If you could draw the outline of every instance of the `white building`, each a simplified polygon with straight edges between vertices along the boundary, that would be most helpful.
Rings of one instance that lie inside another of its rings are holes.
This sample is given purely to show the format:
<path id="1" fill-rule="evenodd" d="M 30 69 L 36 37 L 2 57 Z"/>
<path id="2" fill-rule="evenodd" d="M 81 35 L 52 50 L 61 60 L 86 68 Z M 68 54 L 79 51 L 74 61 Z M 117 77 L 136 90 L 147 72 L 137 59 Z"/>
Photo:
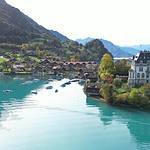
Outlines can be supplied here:
<path id="1" fill-rule="evenodd" d="M 140 53 L 135 56 L 133 56 L 131 66 L 131 70 L 130 68 L 129 73 L 128 82 L 129 86 L 141 85 L 143 84 L 150 83 L 150 51 L 141 51 Z"/>

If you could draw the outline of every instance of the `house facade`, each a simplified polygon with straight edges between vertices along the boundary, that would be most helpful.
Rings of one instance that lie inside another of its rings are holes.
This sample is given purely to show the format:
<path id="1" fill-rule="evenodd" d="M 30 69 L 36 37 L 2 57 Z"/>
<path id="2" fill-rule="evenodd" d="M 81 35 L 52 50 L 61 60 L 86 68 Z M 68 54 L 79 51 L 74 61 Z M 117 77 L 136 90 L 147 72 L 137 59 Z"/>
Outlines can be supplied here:
<path id="1" fill-rule="evenodd" d="M 142 85 L 148 83 L 150 83 L 150 51 L 141 51 L 140 53 L 135 56 L 134 55 L 131 61 L 131 69 L 129 70 L 128 85 L 134 87 L 132 86 L 138 85 Z"/>

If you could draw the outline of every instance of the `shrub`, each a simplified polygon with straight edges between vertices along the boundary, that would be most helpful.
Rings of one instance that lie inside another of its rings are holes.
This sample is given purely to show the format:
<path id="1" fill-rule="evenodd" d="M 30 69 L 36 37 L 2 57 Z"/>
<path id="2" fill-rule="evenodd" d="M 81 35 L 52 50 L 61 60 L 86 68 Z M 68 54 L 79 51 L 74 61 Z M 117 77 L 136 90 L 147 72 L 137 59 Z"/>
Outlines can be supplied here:
<path id="1" fill-rule="evenodd" d="M 130 93 L 128 101 L 129 103 L 135 106 L 142 107 L 148 107 L 146 106 L 150 105 L 150 101 L 148 97 L 140 92 L 142 90 L 140 89 L 133 88 Z"/>
<path id="2" fill-rule="evenodd" d="M 113 101 L 113 86 L 110 84 L 107 83 L 103 84 L 100 91 L 100 95 L 107 101 L 105 102 L 112 103 Z"/>
<path id="3" fill-rule="evenodd" d="M 120 88 L 121 87 L 123 83 L 122 83 L 121 79 L 117 78 L 115 78 L 113 82 L 113 84 L 116 88 Z"/>
<path id="4" fill-rule="evenodd" d="M 145 84 L 147 85 L 144 85 L 139 89 L 140 91 L 143 95 L 143 96 L 147 96 L 150 100 L 150 84 Z"/>
<path id="5" fill-rule="evenodd" d="M 129 93 L 124 93 L 116 95 L 115 100 L 117 103 L 125 103 L 123 104 L 127 103 L 127 102 L 129 98 Z"/>

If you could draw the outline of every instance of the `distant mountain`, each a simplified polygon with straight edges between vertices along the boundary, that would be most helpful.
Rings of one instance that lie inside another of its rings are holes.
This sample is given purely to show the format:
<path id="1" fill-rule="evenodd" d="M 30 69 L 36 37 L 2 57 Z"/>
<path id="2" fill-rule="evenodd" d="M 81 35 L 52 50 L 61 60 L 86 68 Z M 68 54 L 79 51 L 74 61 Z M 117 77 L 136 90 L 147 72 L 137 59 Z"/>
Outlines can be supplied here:
<path id="1" fill-rule="evenodd" d="M 89 57 L 90 58 L 91 56 L 91 61 L 92 59 L 98 61 L 102 59 L 100 58 L 102 58 L 104 54 L 108 53 L 108 54 L 112 55 L 104 46 L 104 44 L 98 39 L 94 39 L 96 40 L 93 40 L 89 42 L 85 45 L 85 48 L 88 53 L 86 54 L 88 58 Z"/>
<path id="2" fill-rule="evenodd" d="M 134 48 L 140 51 L 143 50 L 150 50 L 150 44 L 141 45 L 143 44 L 139 45 L 132 46 L 132 48 Z"/>
<path id="3" fill-rule="evenodd" d="M 100 40 L 104 45 L 105 48 L 108 49 L 111 54 L 115 57 L 128 57 L 132 55 L 130 53 L 125 51 L 120 47 L 115 45 L 111 42 L 103 39 L 100 39 Z M 89 37 L 85 39 L 77 39 L 77 43 L 78 42 L 84 45 L 89 42 L 93 40 L 94 39 Z"/>
<path id="4" fill-rule="evenodd" d="M 122 50 L 133 55 L 137 54 L 138 52 L 139 54 L 139 50 L 132 47 L 121 47 L 119 46 Z"/>
<path id="5" fill-rule="evenodd" d="M 38 24 L 30 18 L 24 14 L 18 9 L 11 6 L 12 5 L 7 4 L 5 0 L 0 0 L 0 42 L 3 43 L 3 42 L 8 43 L 20 43 L 29 41 L 32 39 L 40 38 L 44 38 L 55 39 L 56 37 L 48 30 Z"/>
<path id="6" fill-rule="evenodd" d="M 99 62 L 103 56 L 103 55 L 107 53 L 111 54 L 104 46 L 102 42 L 100 40 L 96 39 L 94 40 L 93 40 L 89 42 L 84 46 L 84 45 L 77 43 L 79 42 L 73 41 L 71 40 L 66 42 L 62 44 L 63 48 L 63 52 L 61 53 L 61 57 L 62 56 L 70 60 L 70 58 L 74 58 L 78 61 L 94 61 Z"/>
<path id="7" fill-rule="evenodd" d="M 124 51 L 121 47 L 114 45 L 112 42 L 102 39 L 101 40 L 105 47 L 106 48 L 111 52 L 114 57 L 129 57 L 132 55 L 126 51 Z"/>
<path id="8" fill-rule="evenodd" d="M 71 40 L 70 39 L 58 32 L 53 30 L 50 30 L 51 33 L 55 36 L 61 41 L 63 42 L 67 41 Z"/>
<path id="9" fill-rule="evenodd" d="M 84 39 L 77 39 L 76 41 L 81 44 L 84 45 L 85 45 L 89 42 L 95 39 L 93 38 L 88 37 Z"/>

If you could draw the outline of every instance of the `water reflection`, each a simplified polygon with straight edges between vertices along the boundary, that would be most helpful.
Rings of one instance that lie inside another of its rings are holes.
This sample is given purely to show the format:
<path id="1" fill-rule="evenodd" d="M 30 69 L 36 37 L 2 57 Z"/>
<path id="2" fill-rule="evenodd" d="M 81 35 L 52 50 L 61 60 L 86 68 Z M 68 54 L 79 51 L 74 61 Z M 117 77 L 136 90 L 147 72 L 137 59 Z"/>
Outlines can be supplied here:
<path id="1" fill-rule="evenodd" d="M 41 80 L 34 80 L 34 77 L 32 77 L 26 76 L 21 78 L 16 76 L 12 77 L 13 76 L 4 76 L 4 77 L 0 79 L 0 120 L 5 119 L 11 114 L 11 110 L 16 108 L 17 106 L 18 108 L 24 105 L 25 97 L 31 93 L 31 91 L 36 89 L 40 87 L 43 83 L 43 81 Z M 12 91 L 13 92 L 4 92 L 4 90 L 8 90 L 8 89 Z"/>
<path id="2" fill-rule="evenodd" d="M 121 123 L 126 125 L 131 135 L 137 144 L 137 149 L 142 150 L 149 150 L 150 148 L 150 114 L 148 113 L 142 112 L 132 109 L 127 109 L 117 108 L 113 107 L 101 102 L 96 101 L 91 98 L 87 98 L 86 100 L 86 104 L 90 107 L 95 107 L 99 110 L 99 114 L 100 120 L 106 126 L 111 125 L 112 121 L 115 120 L 120 122 Z"/>
<path id="3" fill-rule="evenodd" d="M 49 78 L 37 78 L 29 76 L 23 77 L 18 77 L 6 77 L 0 80 L 0 129 L 4 129 L 7 130 L 7 124 L 9 124 L 9 117 L 13 120 L 19 120 L 18 122 L 14 123 L 15 129 L 14 131 L 7 133 L 9 138 L 14 134 L 18 133 L 26 127 L 26 123 L 30 123 L 31 120 L 34 120 L 32 125 L 30 126 L 31 130 L 32 131 L 28 131 L 33 137 L 35 133 L 32 130 L 33 128 L 37 127 L 39 135 L 38 137 L 47 136 L 48 145 L 54 144 L 48 141 L 50 137 L 48 136 L 52 136 L 52 140 L 55 134 L 47 134 L 52 132 L 52 130 L 56 131 L 58 130 L 57 135 L 61 136 L 66 134 L 66 125 L 60 126 L 58 122 L 60 119 L 62 124 L 66 124 L 66 119 L 71 118 L 67 123 L 72 123 L 68 128 L 73 129 L 77 129 L 79 131 L 79 135 L 77 135 L 77 139 L 82 131 L 86 133 L 90 137 L 80 136 L 80 141 L 84 141 L 83 142 L 84 147 L 88 142 L 85 140 L 95 141 L 95 145 L 99 146 L 99 141 L 107 139 L 107 135 L 103 134 L 99 137 L 99 133 L 110 133 L 114 134 L 117 129 L 117 127 L 122 126 L 119 131 L 130 131 L 126 134 L 119 132 L 115 135 L 124 134 L 125 135 L 120 137 L 126 137 L 127 142 L 126 143 L 134 147 L 135 142 L 138 150 L 150 150 L 150 114 L 131 109 L 118 108 L 112 107 L 104 103 L 94 100 L 91 98 L 86 98 L 86 106 L 85 103 L 85 95 L 83 94 L 82 87 L 75 83 L 72 84 L 64 88 L 60 87 L 61 82 L 53 82 L 52 86 L 59 86 L 60 88 L 59 93 L 52 95 L 53 91 L 46 90 L 44 84 L 47 84 Z M 38 94 L 30 97 L 31 91 L 38 89 Z M 11 93 L 4 93 L 3 90 L 8 89 L 14 91 Z M 16 113 L 16 109 L 20 109 L 26 113 Z M 65 142 L 65 138 L 57 139 L 57 137 L 55 141 L 60 142 L 64 139 Z M 28 108 L 31 106 L 31 109 L 23 109 L 26 104 Z M 21 127 L 18 131 L 19 123 L 23 123 Z M 119 138 L 116 137 L 118 136 L 112 135 L 115 140 Z M 46 131 L 42 133 L 42 129 L 46 129 Z M 103 129 L 106 129 L 106 132 L 102 132 Z M 50 125 L 52 124 L 52 129 L 51 131 Z M 79 141 L 79 144 L 75 143 L 78 145 L 82 145 Z M 28 114 L 32 118 L 28 118 Z M 76 92 L 73 91 L 77 88 Z M 43 100 L 40 100 L 42 96 Z M 29 114 L 28 111 L 32 111 Z M 10 129 L 14 129 L 11 126 Z M 16 137 L 20 137 L 17 134 Z M 5 124 L 1 123 L 4 121 Z M 61 129 L 62 133 L 59 132 Z M 43 139 L 44 143 L 46 140 Z M 85 125 L 85 128 L 82 127 Z M 69 134 L 72 136 L 72 133 Z M 25 114 L 27 115 L 25 118 Z M 15 142 L 17 143 L 17 139 Z M 115 130 L 112 129 L 115 128 Z M 85 129 L 85 131 L 82 130 Z"/>

